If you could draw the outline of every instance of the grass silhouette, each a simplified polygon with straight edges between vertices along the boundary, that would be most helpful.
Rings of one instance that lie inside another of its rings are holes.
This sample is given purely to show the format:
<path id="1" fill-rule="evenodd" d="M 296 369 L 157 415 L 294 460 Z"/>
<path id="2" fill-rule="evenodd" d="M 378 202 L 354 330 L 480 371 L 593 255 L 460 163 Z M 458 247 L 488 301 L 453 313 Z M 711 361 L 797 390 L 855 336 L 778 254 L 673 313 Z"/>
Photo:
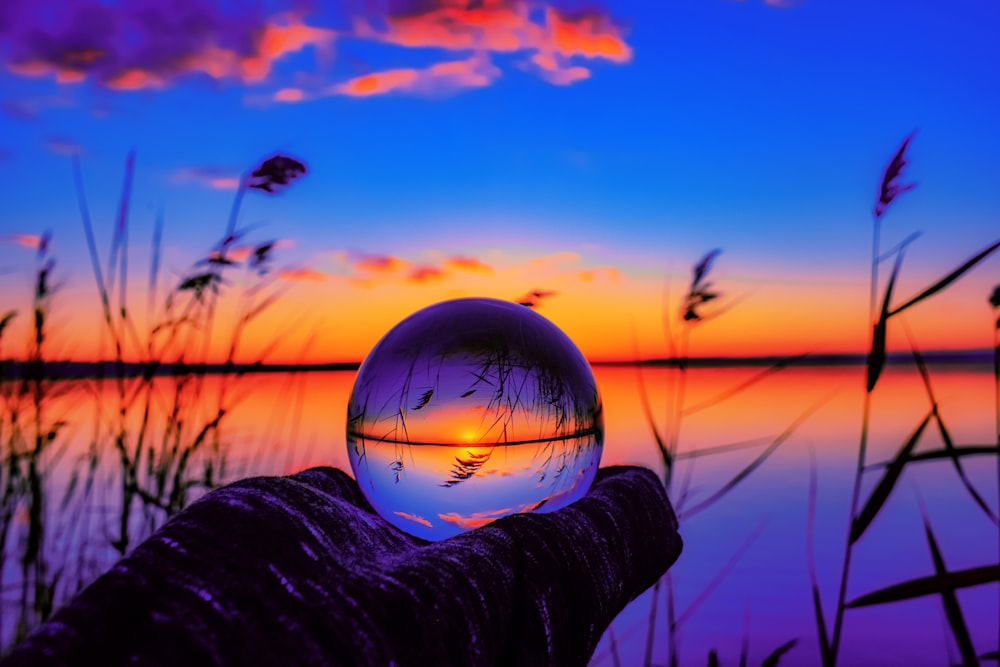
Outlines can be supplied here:
<path id="1" fill-rule="evenodd" d="M 672 310 L 669 287 L 666 291 L 663 324 L 671 362 L 667 390 L 666 428 L 659 427 L 651 405 L 641 366 L 637 366 L 637 386 L 644 415 L 659 454 L 663 469 L 662 481 L 673 503 L 683 532 L 684 523 L 699 513 L 719 503 L 759 468 L 813 414 L 827 401 L 822 400 L 809 407 L 775 438 L 759 438 L 752 441 L 680 452 L 682 422 L 686 416 L 716 407 L 743 393 L 765 379 L 803 359 L 804 355 L 782 359 L 734 386 L 727 388 L 706 400 L 688 406 L 686 396 L 690 357 L 690 342 L 696 327 L 719 317 L 734 305 L 720 305 L 718 300 L 722 295 L 709 277 L 721 250 L 714 248 L 692 266 L 690 283 L 677 311 Z M 671 571 L 654 585 L 645 638 L 644 665 L 653 666 L 654 640 L 656 636 L 660 589 L 665 589 L 666 634 L 669 667 L 680 665 L 679 634 L 683 626 L 755 543 L 765 525 L 761 521 L 696 597 L 683 610 L 678 610 Z M 747 448 L 759 448 L 766 444 L 756 457 L 729 479 L 697 503 L 691 504 L 692 467 L 686 467 L 679 477 L 679 463 L 700 457 L 724 454 Z M 775 649 L 765 660 L 766 664 L 777 665 L 782 656 L 799 641 L 793 639 Z M 617 654 L 616 638 L 609 634 L 613 654 Z M 709 655 L 709 664 L 719 659 L 714 649 Z M 742 654 L 745 662 L 748 648 Z"/>
<path id="2" fill-rule="evenodd" d="M 896 487 L 917 444 L 931 420 L 936 423 L 944 444 L 943 454 L 951 460 L 968 493 L 996 525 L 996 518 L 965 475 L 960 459 L 972 452 L 959 450 L 952 440 L 932 391 L 926 366 L 915 345 L 911 345 L 915 361 L 931 404 L 931 410 L 906 440 L 893 461 L 884 467 L 883 476 L 861 507 L 861 486 L 866 469 L 872 398 L 887 363 L 887 334 L 890 320 L 944 290 L 1000 247 L 1000 241 L 988 245 L 950 272 L 898 306 L 892 307 L 893 292 L 902 265 L 907 243 L 900 244 L 895 250 L 893 267 L 882 296 L 881 307 L 877 307 L 879 265 L 890 257 L 880 256 L 879 249 L 882 220 L 889 207 L 899 195 L 913 189 L 914 184 L 900 185 L 902 172 L 907 163 L 906 152 L 914 135 L 905 138 L 884 172 L 873 214 L 873 237 L 871 267 L 871 295 L 869 309 L 872 331 L 866 363 L 866 380 L 858 455 L 851 498 L 849 535 L 846 540 L 832 628 L 828 634 L 817 583 L 813 581 L 813 599 L 823 664 L 830 667 L 838 663 L 845 612 L 851 606 L 847 601 L 847 589 L 855 546 L 870 527 Z M 953 591 L 942 593 L 949 625 L 967 664 L 976 664 L 975 655 L 967 655 L 968 633 L 960 616 Z M 928 520 L 925 515 L 926 529 L 938 576 L 944 576 L 943 563 Z"/>
<path id="3" fill-rule="evenodd" d="M 955 592 L 956 588 L 984 585 L 1000 581 L 1000 565 L 990 565 L 958 571 L 948 571 L 926 512 L 924 518 L 926 539 L 935 568 L 934 575 L 894 585 L 848 600 L 847 593 L 855 548 L 892 497 L 909 464 L 949 461 L 966 493 L 996 527 L 997 517 L 971 481 L 962 462 L 968 457 L 993 456 L 997 458 L 997 477 L 1000 484 L 1000 284 L 989 297 L 994 321 L 994 365 L 997 443 L 992 445 L 956 443 L 935 396 L 927 364 L 901 315 L 951 286 L 1000 247 L 1000 240 L 984 247 L 948 273 L 896 306 L 894 293 L 907 248 L 921 236 L 914 232 L 884 253 L 880 251 L 882 221 L 898 197 L 916 186 L 902 181 L 914 132 L 904 139 L 884 171 L 873 209 L 869 314 L 871 334 L 864 370 L 864 394 L 857 462 L 851 484 L 850 518 L 832 620 L 825 613 L 813 550 L 817 477 L 815 459 L 812 455 L 807 517 L 807 568 L 821 664 L 831 667 L 837 666 L 843 641 L 844 614 L 848 610 L 934 594 L 941 596 L 945 621 L 964 664 L 978 664 L 979 659 L 995 659 L 1000 652 L 976 654 Z M 691 467 L 678 477 L 678 463 L 684 459 L 760 446 L 766 439 L 679 453 L 680 433 L 684 417 L 712 408 L 753 388 L 757 383 L 805 359 L 810 355 L 787 357 L 701 403 L 685 405 L 691 334 L 697 325 L 719 316 L 728 309 L 716 305 L 721 294 L 709 277 L 721 250 L 706 253 L 692 268 L 691 280 L 675 321 L 667 284 L 663 317 L 672 374 L 667 381 L 666 428 L 658 426 L 640 366 L 637 370 L 637 386 L 644 415 L 662 464 L 664 485 L 670 495 L 682 524 L 700 512 L 723 500 L 734 488 L 752 474 L 823 402 L 810 407 L 734 476 L 693 507 L 689 502 Z M 909 337 L 912 358 L 929 402 L 929 411 L 903 441 L 893 460 L 875 464 L 867 461 L 873 397 L 888 364 L 887 340 L 890 323 L 900 322 Z M 655 587 L 647 619 L 644 665 L 652 666 L 660 587 L 666 588 L 665 610 L 668 665 L 676 667 L 679 663 L 679 629 L 753 544 L 762 526 L 758 526 L 690 605 L 678 614 L 670 571 Z M 939 449 L 916 451 L 929 428 L 936 430 L 943 444 Z M 768 655 L 763 664 L 775 665 L 798 641 L 794 638 Z M 865 475 L 881 474 L 865 500 L 861 492 Z M 885 286 L 880 290 L 880 266 L 892 261 Z M 611 632 L 609 640 L 612 657 L 619 655 L 619 637 Z M 718 653 L 712 649 L 707 663 L 718 664 Z M 746 664 L 747 652 L 745 639 L 739 664 Z M 704 312 L 707 305 L 716 306 L 713 312 Z M 998 563 L 1000 559 L 1000 534 L 998 530 Z"/>
<path id="4" fill-rule="evenodd" d="M 240 340 L 250 323 L 282 296 L 272 269 L 275 241 L 242 246 L 247 233 L 236 226 L 240 202 L 248 190 L 277 194 L 305 171 L 304 164 L 286 156 L 273 156 L 242 177 L 224 238 L 170 287 L 158 303 L 164 216 L 159 213 L 154 226 L 145 328 L 129 307 L 128 274 L 129 205 L 136 157 L 131 153 L 126 160 L 123 187 L 106 264 L 102 266 L 77 158 L 73 163 L 81 220 L 100 301 L 104 342 L 112 357 L 97 364 L 96 377 L 76 382 L 94 402 L 93 429 L 85 457 L 72 463 L 59 508 L 52 507 L 50 479 L 69 447 L 68 422 L 59 401 L 70 389 L 70 383 L 52 376 L 51 314 L 57 287 L 49 233 L 38 238 L 30 309 L 31 333 L 24 361 L 16 365 L 0 354 L 0 561 L 0 571 L 8 572 L 5 561 L 13 550 L 19 561 L 19 603 L 13 624 L 5 623 L 6 604 L 0 604 L 0 647 L 11 647 L 51 614 L 54 608 L 111 565 L 102 545 L 109 545 L 118 556 L 188 504 L 196 494 L 214 487 L 227 476 L 223 425 L 226 415 L 239 401 L 234 382 L 245 370 L 233 366 Z M 228 330 L 227 356 L 222 380 L 210 391 L 198 369 L 205 367 L 217 300 L 230 292 L 226 273 L 241 270 L 245 275 L 237 292 L 238 316 Z M 99 464 L 107 452 L 117 459 L 118 502 L 110 503 L 117 516 L 107 517 L 106 482 Z M 4 335 L 20 313 L 12 310 L 0 315 L 0 352 L 4 351 Z M 66 557 L 71 547 L 80 553 L 79 560 Z M 201 348 L 201 357 L 191 358 L 191 351 Z M 13 636 L 2 634 L 12 624 Z"/>
<path id="5" fill-rule="evenodd" d="M 237 221 L 247 193 L 280 194 L 307 170 L 303 162 L 275 154 L 242 175 L 222 236 L 187 271 L 168 283 L 162 274 L 164 215 L 158 211 L 154 224 L 144 317 L 136 316 L 129 298 L 129 212 L 135 156 L 128 155 L 110 247 L 104 258 L 98 250 L 78 160 L 73 163 L 82 224 L 100 303 L 103 341 L 110 355 L 95 377 L 80 382 L 95 404 L 89 429 L 69 419 L 62 399 L 69 390 L 64 381 L 51 378 L 53 309 L 60 286 L 49 233 L 36 240 L 30 307 L 0 313 L 0 571 L 16 573 L 16 581 L 3 583 L 19 595 L 16 608 L 0 604 L 0 634 L 1 647 L 14 644 L 108 565 L 105 546 L 120 555 L 203 492 L 234 476 L 225 430 L 228 417 L 244 396 L 239 380 L 248 367 L 236 364 L 247 329 L 285 294 L 274 269 L 276 240 L 252 241 Z M 857 460 L 851 476 L 847 531 L 832 606 L 826 607 L 813 552 L 819 471 L 811 459 L 806 529 L 808 584 L 822 665 L 842 665 L 847 611 L 931 596 L 941 599 L 942 616 L 964 665 L 997 658 L 1000 647 L 976 647 L 956 591 L 1000 583 L 1000 529 L 995 563 L 949 570 L 944 549 L 923 509 L 923 537 L 934 569 L 924 575 L 849 596 L 852 573 L 859 563 L 858 545 L 878 530 L 878 520 L 890 503 L 899 502 L 900 484 L 916 466 L 939 465 L 955 470 L 957 488 L 996 526 L 997 517 L 965 469 L 975 457 L 995 457 L 1000 485 L 1000 284 L 987 296 L 994 339 L 995 443 L 957 441 L 937 396 L 929 366 L 913 335 L 909 334 L 911 354 L 928 406 L 900 438 L 894 455 L 883 461 L 868 460 L 874 395 L 882 387 L 889 359 L 889 327 L 905 327 L 904 314 L 946 290 L 1000 248 L 1000 241 L 987 245 L 908 298 L 898 299 L 896 293 L 907 250 L 920 239 L 917 231 L 883 252 L 881 234 L 885 216 L 914 185 L 904 180 L 913 133 L 905 138 L 885 168 L 873 208 L 868 340 Z M 686 291 L 673 305 L 667 292 L 663 318 L 670 359 L 666 407 L 658 420 L 641 367 L 637 367 L 636 385 L 667 488 L 683 523 L 724 501 L 762 467 L 824 402 L 820 400 L 792 419 L 780 434 L 696 449 L 681 449 L 684 419 L 720 406 L 809 357 L 801 354 L 783 358 L 703 400 L 688 398 L 691 342 L 699 327 L 718 318 L 732 307 L 712 278 L 721 250 L 709 251 L 694 264 Z M 679 636 L 759 539 L 765 525 L 756 522 L 707 585 L 689 600 L 679 601 L 670 572 L 655 586 L 641 641 L 646 665 L 653 665 L 654 638 L 666 636 L 670 667 L 681 664 Z M 696 498 L 691 461 L 753 450 L 753 458 L 715 488 Z M 52 475 L 73 438 L 84 438 L 89 446 L 72 464 L 69 479 L 59 487 Z M 8 360 L 11 325 L 27 318 L 30 333 L 21 364 Z M 487 358 L 482 375 L 493 367 L 497 377 L 469 388 L 467 395 L 503 384 L 511 360 Z M 483 454 L 457 459 L 447 484 L 458 484 L 482 465 Z M 222 336 L 224 356 L 218 383 L 205 380 L 210 348 Z M 802 651 L 802 637 L 790 637 L 767 654 L 762 664 L 777 665 L 791 651 Z M 423 409 L 437 399 L 432 389 L 399 396 L 413 410 Z M 508 403 L 494 403 L 499 431 L 515 408 L 516 392 L 501 394 Z M 611 628 L 608 633 L 612 660 L 620 664 L 620 642 L 631 640 Z M 518 300 L 531 308 L 553 293 L 535 289 Z M 236 318 L 222 322 L 218 312 L 226 299 L 235 305 Z M 749 664 L 749 628 L 740 645 L 740 665 Z M 921 445 L 935 432 L 942 445 L 922 450 Z M 102 472 L 101 462 L 114 458 L 114 477 Z M 721 664 L 717 649 L 707 655 L 708 664 Z M 72 547 L 82 556 L 77 562 L 64 556 Z M 578 415 L 555 416 L 571 425 Z M 391 426 L 405 436 L 405 423 Z M 245 469 L 261 473 L 250 460 Z"/>

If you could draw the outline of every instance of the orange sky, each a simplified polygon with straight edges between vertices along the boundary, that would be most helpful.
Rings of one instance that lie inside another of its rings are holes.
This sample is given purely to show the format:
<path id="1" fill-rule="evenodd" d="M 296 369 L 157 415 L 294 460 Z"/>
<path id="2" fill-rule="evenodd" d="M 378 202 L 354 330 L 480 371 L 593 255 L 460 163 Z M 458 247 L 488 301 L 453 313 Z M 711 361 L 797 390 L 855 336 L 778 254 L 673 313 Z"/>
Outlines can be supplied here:
<path id="1" fill-rule="evenodd" d="M 243 330 L 235 359 L 242 362 L 311 363 L 360 361 L 385 332 L 409 313 L 441 300 L 467 296 L 482 296 L 513 300 L 535 288 L 555 293 L 539 300 L 538 311 L 561 327 L 591 361 L 629 360 L 638 357 L 659 358 L 671 355 L 663 334 L 662 320 L 665 276 L 631 271 L 628 265 L 608 263 L 596 253 L 561 252 L 529 257 L 511 251 L 491 250 L 475 256 L 427 252 L 411 257 L 335 254 L 320 269 L 309 267 L 287 267 L 271 274 L 277 277 L 254 303 L 277 290 L 282 296 Z M 864 351 L 867 281 L 763 279 L 761 269 L 749 265 L 727 268 L 724 254 L 714 267 L 715 287 L 723 293 L 715 310 L 705 306 L 703 313 L 719 315 L 690 329 L 690 356 L 753 356 Z M 985 272 L 907 312 L 906 318 L 919 346 L 925 350 L 986 348 L 991 345 L 990 312 L 983 295 Z M 87 360 L 113 356 L 107 338 L 101 339 L 102 321 L 97 292 L 85 278 L 66 280 L 52 303 L 48 357 Z M 209 361 L 225 360 L 244 288 L 255 284 L 240 271 L 231 271 L 218 308 Z M 137 266 L 131 279 L 129 308 L 135 317 L 135 334 L 128 334 L 127 357 L 137 359 L 135 340 L 148 340 L 143 267 Z M 21 312 L 10 325 L 0 354 L 19 357 L 30 341 L 25 299 L 3 299 Z M 676 271 L 670 281 L 674 333 L 681 330 L 677 317 L 677 297 L 689 287 L 687 272 Z M 931 275 L 912 276 L 901 282 L 896 303 L 929 283 Z M 900 317 L 890 324 L 890 348 L 908 349 Z M 186 347 L 201 354 L 203 337 L 193 332 Z"/>

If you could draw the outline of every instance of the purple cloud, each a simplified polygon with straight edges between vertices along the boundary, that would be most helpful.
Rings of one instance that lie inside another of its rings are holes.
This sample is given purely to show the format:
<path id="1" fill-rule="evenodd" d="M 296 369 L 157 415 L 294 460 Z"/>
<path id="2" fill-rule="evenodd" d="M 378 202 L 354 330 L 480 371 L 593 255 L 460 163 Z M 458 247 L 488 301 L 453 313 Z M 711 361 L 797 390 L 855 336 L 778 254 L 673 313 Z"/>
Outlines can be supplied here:
<path id="1" fill-rule="evenodd" d="M 198 72 L 216 79 L 230 78 L 246 82 L 260 82 L 268 76 L 274 61 L 284 55 L 311 46 L 325 46 L 334 39 L 333 31 L 310 27 L 293 14 L 263 17 L 258 4 L 243 1 L 225 13 L 214 3 L 203 0 L 182 0 L 166 3 L 155 0 L 136 0 L 114 5 L 93 1 L 67 3 L 56 0 L 4 0 L 0 14 L 0 54 L 13 72 L 30 76 L 52 75 L 60 82 L 91 80 L 110 88 L 131 89 L 165 86 L 180 76 Z"/>

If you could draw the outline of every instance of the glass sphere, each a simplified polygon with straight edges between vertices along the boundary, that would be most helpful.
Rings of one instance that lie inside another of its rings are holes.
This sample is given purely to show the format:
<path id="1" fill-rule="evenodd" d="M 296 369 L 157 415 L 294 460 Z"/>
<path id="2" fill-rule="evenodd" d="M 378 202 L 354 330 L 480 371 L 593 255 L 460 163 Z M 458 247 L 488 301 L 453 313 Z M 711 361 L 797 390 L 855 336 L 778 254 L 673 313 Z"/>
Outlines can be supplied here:
<path id="1" fill-rule="evenodd" d="M 417 312 L 393 327 L 375 346 L 360 367 L 347 408 L 347 442 L 349 458 L 359 487 L 376 510 L 386 519 L 408 533 L 427 540 L 444 539 L 509 514 L 560 509 L 584 495 L 595 477 L 603 446 L 603 413 L 599 390 L 589 364 L 571 340 L 552 323 L 526 306 L 494 299 L 470 298 L 438 303 Z"/>

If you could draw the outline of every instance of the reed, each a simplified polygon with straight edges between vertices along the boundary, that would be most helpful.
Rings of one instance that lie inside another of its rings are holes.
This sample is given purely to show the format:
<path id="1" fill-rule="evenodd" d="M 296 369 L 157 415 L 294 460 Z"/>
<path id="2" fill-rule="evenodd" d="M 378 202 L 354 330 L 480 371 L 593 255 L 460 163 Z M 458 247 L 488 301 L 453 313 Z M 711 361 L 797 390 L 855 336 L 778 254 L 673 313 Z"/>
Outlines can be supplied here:
<path id="1" fill-rule="evenodd" d="M 813 575 L 811 584 L 822 662 L 827 667 L 837 665 L 842 644 L 845 613 L 847 609 L 868 604 L 881 604 L 886 600 L 873 593 L 848 603 L 847 593 L 854 550 L 861 539 L 868 531 L 896 488 L 908 464 L 916 460 L 949 459 L 967 493 L 995 526 L 997 518 L 969 479 L 962 464 L 963 457 L 980 453 L 973 447 L 958 446 L 954 443 L 934 394 L 926 364 L 911 336 L 911 351 L 930 404 L 929 412 L 905 440 L 893 460 L 876 468 L 883 474 L 862 506 L 861 490 L 865 474 L 874 470 L 867 464 L 867 450 L 872 414 L 872 397 L 886 368 L 888 328 L 891 320 L 947 288 L 1000 247 L 1000 241 L 986 246 L 950 272 L 899 305 L 893 306 L 894 289 L 903 263 L 906 248 L 917 236 L 912 235 L 883 256 L 879 251 L 881 227 L 884 216 L 899 195 L 913 189 L 916 184 L 899 182 L 908 162 L 906 153 L 915 135 L 911 133 L 902 143 L 884 171 L 873 212 L 873 232 L 869 310 L 871 334 L 865 369 L 865 385 L 857 463 L 853 479 L 848 529 L 838 586 L 832 627 L 828 633 L 818 583 Z M 942 597 L 948 623 L 965 664 L 978 664 L 953 588 L 943 586 L 937 591 Z M 937 582 L 944 582 L 952 575 L 946 569 L 928 520 L 924 515 L 928 542 L 935 565 Z M 914 450 L 932 422 L 936 427 L 943 443 L 942 449 L 917 455 Z M 878 306 L 880 264 L 893 259 L 893 265 Z M 903 585 L 903 591 L 915 598 L 922 588 Z M 994 455 L 1000 454 L 999 448 L 993 448 Z"/>
<path id="2" fill-rule="evenodd" d="M 1000 512 L 1000 283 L 993 288 L 988 301 L 992 309 L 993 330 L 993 361 L 995 426 L 997 459 L 997 500 L 998 512 Z M 997 637 L 998 645 L 996 653 L 1000 661 L 1000 613 L 998 613 L 997 624 Z M 998 563 L 1000 563 L 1000 530 L 998 530 Z M 1000 602 L 998 602 L 998 610 L 1000 610 Z"/>
<path id="3" fill-rule="evenodd" d="M 243 175 L 223 238 L 167 289 L 161 289 L 163 214 L 158 212 L 154 226 L 145 318 L 135 317 L 129 292 L 129 214 L 135 155 L 126 158 L 122 190 L 107 257 L 99 255 L 78 159 L 72 161 L 80 214 L 99 300 L 105 354 L 94 378 L 68 381 L 52 377 L 51 315 L 57 287 L 51 235 L 45 234 L 37 241 L 28 347 L 17 364 L 0 354 L 0 456 L 0 563 L 5 591 L 16 585 L 18 593 L 17 617 L 11 621 L 2 617 L 9 605 L 0 603 L 0 647 L 9 648 L 50 615 L 55 607 L 89 582 L 121 554 L 204 491 L 224 481 L 227 454 L 222 433 L 226 414 L 239 402 L 236 380 L 244 370 L 235 366 L 242 337 L 250 325 L 285 293 L 274 272 L 275 240 L 248 244 L 246 231 L 238 227 L 239 204 L 248 190 L 276 195 L 306 171 L 301 161 L 275 154 Z M 93 430 L 87 454 L 67 463 L 71 471 L 58 510 L 54 506 L 49 479 L 68 450 L 66 402 L 60 400 L 71 387 L 93 400 Z M 201 344 L 214 328 L 216 298 L 236 298 L 237 319 L 227 323 L 224 372 L 211 388 L 204 381 L 208 347 Z M 19 313 L 12 309 L 0 316 L 0 346 Z M 15 554 L 19 561 L 17 581 L 7 581 L 6 559 Z M 113 486 L 118 488 L 117 502 L 97 496 Z M 117 472 L 99 464 L 109 453 L 116 459 Z M 239 287 L 231 290 L 227 273 L 237 274 Z M 190 350 L 201 348 L 202 356 L 191 358 Z"/>
<path id="4" fill-rule="evenodd" d="M 799 355 L 782 359 L 742 381 L 701 402 L 689 404 L 687 391 L 692 336 L 698 327 L 719 317 L 736 303 L 721 304 L 721 294 L 711 277 L 712 270 L 722 250 L 713 248 L 692 266 L 690 283 L 676 310 L 671 302 L 669 281 L 664 291 L 663 325 L 672 373 L 668 376 L 665 427 L 660 426 L 653 411 L 641 365 L 637 365 L 637 386 L 644 415 L 661 459 L 664 487 L 671 496 L 681 526 L 724 499 L 766 462 L 827 399 L 820 400 L 808 408 L 777 436 L 684 451 L 680 448 L 682 425 L 685 417 L 717 407 L 751 389 L 759 383 L 804 359 L 808 355 Z M 765 522 L 760 522 L 696 597 L 679 610 L 670 571 L 654 585 L 646 627 L 644 664 L 649 667 L 653 664 L 654 641 L 657 631 L 661 589 L 664 595 L 668 666 L 675 667 L 681 663 L 680 634 L 682 628 L 741 560 L 760 536 Z M 729 453 L 751 448 L 760 450 L 754 458 L 729 479 L 697 503 L 692 502 L 693 464 L 695 459 Z M 767 656 L 766 663 L 776 665 L 783 655 L 798 643 L 794 638 Z M 745 663 L 748 648 L 744 647 L 742 657 Z M 718 661 L 718 655 L 713 653 L 708 659 Z M 636 359 L 641 357 L 634 342 Z"/>
<path id="5" fill-rule="evenodd" d="M 935 569 L 935 575 L 892 586 L 849 600 L 847 594 L 856 547 L 895 492 L 908 466 L 947 460 L 969 498 L 995 526 L 998 518 L 969 478 L 963 463 L 967 457 L 994 456 L 997 460 L 997 478 L 1000 485 L 1000 285 L 995 288 L 988 301 L 993 309 L 996 444 L 956 443 L 936 396 L 927 363 L 901 315 L 947 289 L 1000 247 L 1000 240 L 984 247 L 955 268 L 899 304 L 894 294 L 907 249 L 922 235 L 915 231 L 883 253 L 881 236 L 883 219 L 898 197 L 916 186 L 902 181 L 914 132 L 904 139 L 884 170 L 873 210 L 869 303 L 870 338 L 864 369 L 864 393 L 856 467 L 852 476 L 848 526 L 831 624 L 826 616 L 812 547 L 816 506 L 816 468 L 812 462 L 807 520 L 807 567 L 821 663 L 826 667 L 837 666 L 843 642 L 844 617 L 848 609 L 934 594 L 941 596 L 945 620 L 964 664 L 978 664 L 979 659 L 995 658 L 1000 652 L 976 655 L 954 590 L 958 587 L 975 586 L 1000 581 L 1000 564 L 949 572 L 925 514 L 925 532 Z M 685 404 L 691 335 L 697 325 L 724 312 L 724 307 L 706 315 L 703 309 L 721 296 L 710 279 L 711 270 L 721 251 L 713 249 L 693 266 L 691 281 L 675 322 L 667 285 L 665 292 L 664 327 L 674 372 L 667 384 L 666 428 L 658 426 L 641 369 L 637 368 L 637 385 L 645 418 L 663 466 L 663 483 L 673 500 L 682 524 L 724 498 L 767 460 L 823 402 L 811 406 L 733 477 L 698 503 L 690 503 L 691 467 L 679 473 L 679 464 L 686 459 L 760 446 L 760 440 L 683 452 L 679 452 L 682 418 L 713 407 L 752 388 L 757 383 L 809 356 L 801 355 L 782 360 L 702 403 Z M 928 400 L 928 412 L 904 439 L 893 459 L 875 464 L 868 461 L 869 435 L 873 418 L 871 401 L 888 364 L 887 344 L 889 325 L 901 323 L 909 339 L 912 357 Z M 658 625 L 659 594 L 664 591 L 669 666 L 679 665 L 679 629 L 717 587 L 755 540 L 747 539 L 687 609 L 677 613 L 670 574 L 655 585 L 646 628 L 644 664 L 653 664 L 653 641 Z M 918 451 L 918 445 L 934 429 L 942 442 L 941 448 Z M 764 664 L 774 664 L 797 643 L 793 639 L 768 656 Z M 866 498 L 861 497 L 866 475 L 880 475 Z M 889 264 L 883 286 L 880 274 L 885 263 Z M 709 656 L 709 664 L 719 659 L 714 650 Z"/>

